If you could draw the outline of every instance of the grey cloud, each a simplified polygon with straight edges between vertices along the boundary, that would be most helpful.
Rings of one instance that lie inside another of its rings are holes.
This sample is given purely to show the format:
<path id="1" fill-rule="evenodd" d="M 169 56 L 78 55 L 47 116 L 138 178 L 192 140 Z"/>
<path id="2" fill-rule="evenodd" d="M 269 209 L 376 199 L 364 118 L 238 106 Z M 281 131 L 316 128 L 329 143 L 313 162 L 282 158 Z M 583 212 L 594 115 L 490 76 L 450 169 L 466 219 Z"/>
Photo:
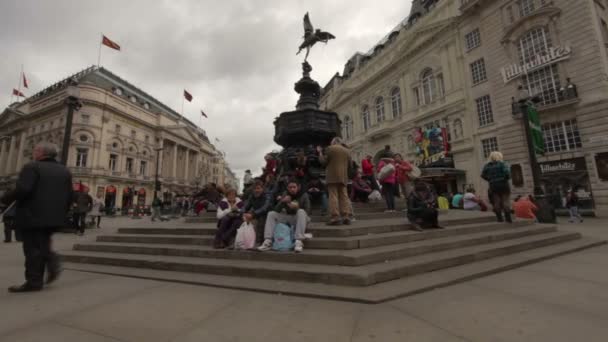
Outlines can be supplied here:
<path id="1" fill-rule="evenodd" d="M 122 46 L 121 53 L 103 47 L 102 65 L 178 111 L 181 107 L 181 91 L 186 87 L 194 96 L 194 101 L 185 105 L 185 115 L 195 123 L 201 122 L 199 109 L 203 108 L 210 118 L 202 120 L 202 126 L 212 138 L 218 137 L 221 141 L 219 147 L 226 152 L 231 167 L 241 176 L 245 169 L 259 170 L 263 163 L 263 154 L 278 147 L 273 143 L 273 119 L 282 112 L 293 110 L 297 97 L 292 88 L 300 76 L 300 67 L 303 57 L 295 55 L 302 35 L 302 16 L 308 10 L 314 25 L 335 34 L 338 38 L 327 45 L 321 44 L 312 51 L 310 61 L 314 68 L 313 77 L 323 86 L 355 52 L 368 50 L 406 16 L 409 9 L 409 1 L 385 0 L 371 3 L 365 0 L 299 1 L 294 0 L 274 1 L 233 0 L 220 2 L 208 0 L 170 1 L 79 1 L 59 0 L 53 1 L 11 0 L 0 3 L 0 20 L 3 24 L 0 39 L 3 43 L 3 59 L 0 65 L 0 88 L 6 95 L 4 105 L 8 104 L 11 89 L 16 85 L 20 64 L 24 64 L 31 86 L 29 95 L 74 72 L 96 63 L 101 31 Z"/>

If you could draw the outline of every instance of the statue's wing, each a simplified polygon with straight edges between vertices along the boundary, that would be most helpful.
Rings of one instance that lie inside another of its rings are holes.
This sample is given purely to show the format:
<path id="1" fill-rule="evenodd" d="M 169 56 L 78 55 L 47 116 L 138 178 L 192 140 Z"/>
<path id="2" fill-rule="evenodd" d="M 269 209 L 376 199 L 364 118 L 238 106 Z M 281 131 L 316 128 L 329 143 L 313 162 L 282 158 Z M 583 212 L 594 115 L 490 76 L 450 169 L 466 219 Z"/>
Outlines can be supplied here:
<path id="1" fill-rule="evenodd" d="M 314 29 L 314 28 L 309 18 L 309 16 L 308 12 L 307 12 L 304 17 L 303 21 L 305 34 L 305 37 L 313 33 Z"/>
<path id="2" fill-rule="evenodd" d="M 335 39 L 336 37 L 330 33 L 329 32 L 321 31 L 316 34 L 320 41 L 325 41 L 325 42 L 331 39 Z"/>

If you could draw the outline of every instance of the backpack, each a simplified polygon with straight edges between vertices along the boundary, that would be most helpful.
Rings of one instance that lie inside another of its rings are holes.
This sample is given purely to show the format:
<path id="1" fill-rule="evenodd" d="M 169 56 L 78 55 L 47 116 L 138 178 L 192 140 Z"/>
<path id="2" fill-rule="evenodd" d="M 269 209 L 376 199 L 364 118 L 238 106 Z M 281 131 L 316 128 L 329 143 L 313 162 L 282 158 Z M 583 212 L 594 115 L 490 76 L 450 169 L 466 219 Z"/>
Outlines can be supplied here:
<path id="1" fill-rule="evenodd" d="M 280 223 L 275 226 L 273 237 L 273 241 L 272 250 L 279 251 L 291 251 L 294 247 L 294 233 L 290 226 L 284 223 Z"/>
<path id="2" fill-rule="evenodd" d="M 378 174 L 378 178 L 381 182 L 382 181 L 394 174 L 396 170 L 394 165 L 389 163 L 388 163 L 384 165 Z"/>

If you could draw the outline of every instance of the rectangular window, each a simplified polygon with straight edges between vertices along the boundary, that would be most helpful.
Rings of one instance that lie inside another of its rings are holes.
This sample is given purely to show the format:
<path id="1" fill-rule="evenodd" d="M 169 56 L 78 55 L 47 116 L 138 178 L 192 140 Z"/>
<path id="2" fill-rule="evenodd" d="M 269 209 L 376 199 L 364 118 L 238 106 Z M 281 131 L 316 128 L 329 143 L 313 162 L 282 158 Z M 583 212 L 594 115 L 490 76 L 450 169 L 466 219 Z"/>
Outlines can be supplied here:
<path id="1" fill-rule="evenodd" d="M 543 124 L 542 128 L 546 152 L 552 152 L 571 151 L 582 147 L 582 143 L 579 131 L 577 125 L 576 119 L 571 119 L 573 120 Z"/>
<path id="2" fill-rule="evenodd" d="M 470 64 L 471 71 L 472 75 L 473 84 L 475 85 L 486 80 L 487 80 L 487 78 L 485 66 L 485 62 L 483 58 L 480 59 Z"/>
<path id="3" fill-rule="evenodd" d="M 120 133 L 121 131 L 121 126 L 119 125 L 115 125 L 115 129 L 116 133 Z"/>
<path id="4" fill-rule="evenodd" d="M 538 95 L 541 99 L 540 105 L 547 105 L 556 103 L 562 100 L 560 92 L 560 82 L 556 63 L 550 66 L 530 72 L 522 78 L 524 88 L 532 95 Z"/>
<path id="5" fill-rule="evenodd" d="M 490 96 L 486 95 L 477 99 L 476 100 L 476 104 L 478 115 L 479 122 L 479 126 L 482 127 L 494 122 L 493 121 L 493 114 Z"/>
<path id="6" fill-rule="evenodd" d="M 481 140 L 482 144 L 483 153 L 484 159 L 488 158 L 491 152 L 500 150 L 498 148 L 497 137 L 494 137 L 490 138 Z"/>
<path id="7" fill-rule="evenodd" d="M 77 148 L 77 154 L 76 163 L 76 167 L 83 167 L 83 168 L 87 167 L 88 151 L 88 149 L 84 148 Z"/>
<path id="8" fill-rule="evenodd" d="M 126 170 L 128 173 L 132 173 L 133 171 L 133 158 L 127 158 L 126 161 Z"/>
<path id="9" fill-rule="evenodd" d="M 86 114 L 82 114 L 81 116 L 82 122 L 86 124 L 89 123 L 90 119 L 90 115 Z"/>
<path id="10" fill-rule="evenodd" d="M 530 14 L 535 10 L 535 6 L 534 1 L 536 0 L 521 0 L 519 1 L 520 11 L 520 16 L 522 17 L 526 16 Z"/>
<path id="11" fill-rule="evenodd" d="M 146 161 L 141 161 L 140 164 L 140 175 L 144 176 L 146 175 L 147 163 Z"/>
<path id="12" fill-rule="evenodd" d="M 109 163 L 109 170 L 114 171 L 116 171 L 117 163 L 118 156 L 114 154 L 110 154 Z"/>
<path id="13" fill-rule="evenodd" d="M 481 45 L 480 32 L 478 28 L 474 30 L 465 35 L 465 42 L 466 48 L 467 50 L 471 50 Z"/>

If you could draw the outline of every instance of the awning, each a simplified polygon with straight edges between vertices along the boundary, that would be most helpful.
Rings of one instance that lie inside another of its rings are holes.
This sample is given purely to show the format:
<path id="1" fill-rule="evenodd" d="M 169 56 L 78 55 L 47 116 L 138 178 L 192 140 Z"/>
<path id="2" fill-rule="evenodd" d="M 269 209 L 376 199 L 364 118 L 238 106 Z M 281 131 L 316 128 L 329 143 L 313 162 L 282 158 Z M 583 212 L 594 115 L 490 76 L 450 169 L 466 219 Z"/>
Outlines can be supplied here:
<path id="1" fill-rule="evenodd" d="M 466 175 L 466 171 L 458 169 L 452 168 L 421 168 L 422 173 L 421 178 L 430 178 L 451 177 L 455 177 L 462 176 Z"/>

